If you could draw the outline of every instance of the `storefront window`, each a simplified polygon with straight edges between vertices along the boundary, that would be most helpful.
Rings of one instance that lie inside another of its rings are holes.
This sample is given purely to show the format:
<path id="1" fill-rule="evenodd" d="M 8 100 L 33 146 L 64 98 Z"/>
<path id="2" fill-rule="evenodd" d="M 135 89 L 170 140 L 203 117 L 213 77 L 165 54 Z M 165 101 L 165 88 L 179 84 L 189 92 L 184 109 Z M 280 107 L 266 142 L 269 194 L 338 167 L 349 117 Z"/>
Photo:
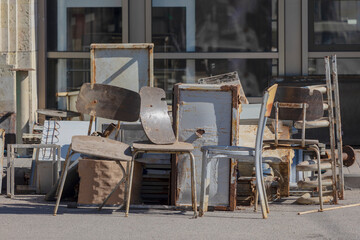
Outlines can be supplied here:
<path id="1" fill-rule="evenodd" d="M 277 38 L 277 25 L 278 21 L 277 8 L 277 0 L 245 0 L 239 1 L 227 0 L 152 0 L 152 40 L 155 44 L 155 52 L 277 52 L 278 47 Z"/>
<path id="2" fill-rule="evenodd" d="M 86 52 L 90 51 L 90 44 L 95 43 L 122 43 L 122 13 L 120 5 L 121 1 L 108 0 L 106 1 L 89 1 L 81 0 L 77 1 L 63 0 L 49 1 L 48 14 L 48 51 L 82 51 Z M 53 10 L 57 8 L 57 12 Z"/>
<path id="3" fill-rule="evenodd" d="M 359 69 L 360 63 L 360 59 L 356 58 L 338 58 L 337 60 L 337 64 L 338 74 L 341 75 L 360 75 L 360 67 Z M 325 70 L 324 59 L 322 58 L 312 58 L 314 59 L 309 59 L 308 65 L 308 69 L 309 75 L 323 75 L 325 74 Z"/>
<path id="4" fill-rule="evenodd" d="M 360 45 L 359 41 L 360 37 L 360 1 L 356 0 L 309 0 L 309 47 L 310 51 L 328 51 L 335 50 L 333 51 L 354 50 L 360 50 Z"/>
<path id="5" fill-rule="evenodd" d="M 277 59 L 203 59 L 193 60 L 189 59 L 185 60 L 171 59 L 159 59 L 154 61 L 154 78 L 155 86 L 165 89 L 167 95 L 167 99 L 171 101 L 173 85 L 180 82 L 185 83 L 197 83 L 198 79 L 212 75 L 216 75 L 228 72 L 238 71 L 241 83 L 244 89 L 246 96 L 251 97 L 258 97 L 262 96 L 262 91 L 268 86 L 268 82 L 270 81 L 272 76 L 277 76 Z"/>
<path id="6" fill-rule="evenodd" d="M 79 90 L 83 83 L 90 82 L 90 59 L 49 59 L 47 64 L 48 68 L 47 85 L 47 108 L 66 109 L 66 103 L 64 98 L 57 98 L 55 93 L 62 92 L 68 92 L 75 91 Z"/>

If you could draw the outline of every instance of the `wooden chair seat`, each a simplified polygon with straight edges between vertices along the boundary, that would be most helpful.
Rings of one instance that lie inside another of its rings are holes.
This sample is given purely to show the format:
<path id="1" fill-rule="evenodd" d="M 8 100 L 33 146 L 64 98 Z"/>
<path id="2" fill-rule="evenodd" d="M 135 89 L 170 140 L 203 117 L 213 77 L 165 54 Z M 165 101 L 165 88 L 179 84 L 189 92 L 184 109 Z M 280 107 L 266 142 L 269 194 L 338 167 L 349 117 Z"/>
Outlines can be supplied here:
<path id="1" fill-rule="evenodd" d="M 124 143 L 106 138 L 95 136 L 72 136 L 72 150 L 81 153 L 88 155 L 99 157 L 109 160 L 131 161 L 132 157 L 130 146 Z"/>

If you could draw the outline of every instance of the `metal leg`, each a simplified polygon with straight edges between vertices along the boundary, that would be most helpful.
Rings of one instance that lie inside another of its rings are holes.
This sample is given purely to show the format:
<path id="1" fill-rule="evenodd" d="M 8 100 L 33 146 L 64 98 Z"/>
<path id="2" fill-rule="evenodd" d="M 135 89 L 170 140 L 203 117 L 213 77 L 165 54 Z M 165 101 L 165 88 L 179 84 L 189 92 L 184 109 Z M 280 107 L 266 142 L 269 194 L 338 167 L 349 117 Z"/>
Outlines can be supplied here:
<path id="1" fill-rule="evenodd" d="M 127 174 L 124 169 L 123 166 L 122 166 L 120 161 L 116 162 L 119 164 L 120 168 L 121 169 L 123 173 L 123 177 L 122 178 L 116 185 L 112 190 L 110 193 L 99 207 L 98 210 L 100 211 L 115 191 L 120 185 L 121 184 L 126 181 L 127 177 Z M 130 163 L 126 164 L 129 165 L 129 164 Z"/>
<path id="2" fill-rule="evenodd" d="M 262 164 L 262 160 L 261 158 L 259 159 L 255 159 L 256 178 L 257 188 L 257 190 L 260 198 L 260 202 L 262 211 L 263 218 L 266 219 L 267 217 L 267 211 L 264 197 L 265 195 L 263 191 L 262 180 L 262 175 L 261 168 L 260 164 Z"/>
<path id="3" fill-rule="evenodd" d="M 11 176 L 10 165 L 11 167 L 10 161 L 11 163 L 10 158 L 10 149 L 11 147 L 8 143 L 7 148 L 7 197 L 11 197 L 10 182 Z"/>
<path id="4" fill-rule="evenodd" d="M 201 183 L 200 200 L 199 215 L 201 218 L 208 209 L 209 191 L 209 187 L 210 181 L 209 176 L 210 168 L 208 167 L 210 162 L 209 155 L 208 151 L 204 150 L 202 154 L 202 168 Z"/>
<path id="5" fill-rule="evenodd" d="M 11 163 L 10 162 L 11 170 L 11 191 L 10 189 L 11 193 L 11 197 L 14 197 L 15 179 L 15 171 L 14 167 L 15 169 L 14 163 L 15 153 L 15 149 L 12 145 L 11 148 L 11 159 L 10 157 Z"/>
<path id="6" fill-rule="evenodd" d="M 63 170 L 61 173 L 60 179 L 62 179 L 64 174 L 66 165 L 67 165 L 67 161 L 69 158 L 72 146 L 71 144 L 70 144 L 67 154 L 66 158 L 64 163 Z M 60 184 L 58 184 L 58 185 L 55 196 L 58 196 L 59 191 L 60 187 Z"/>
<path id="7" fill-rule="evenodd" d="M 190 157 L 191 171 L 191 182 L 192 198 L 192 202 L 194 213 L 194 218 L 197 218 L 197 207 L 196 190 L 196 176 L 195 161 L 194 154 L 193 156 L 192 152 L 189 152 Z"/>
<path id="8" fill-rule="evenodd" d="M 59 145 L 57 148 L 57 160 L 56 175 L 56 182 L 58 181 L 61 169 L 61 148 Z"/>
<path id="9" fill-rule="evenodd" d="M 128 178 L 127 185 L 127 191 L 125 191 L 125 197 L 124 201 L 126 202 L 126 206 L 125 217 L 129 217 L 128 216 L 130 204 L 131 195 L 132 185 L 133 175 L 135 159 L 137 155 L 140 152 L 136 152 L 136 150 L 133 154 L 132 161 L 128 164 L 130 164 L 130 173 L 128 170 L 127 175 L 127 180 Z"/>
<path id="10" fill-rule="evenodd" d="M 259 194 L 257 190 L 255 190 L 255 199 L 254 208 L 254 212 L 257 212 L 258 206 Z"/>
<path id="11" fill-rule="evenodd" d="M 318 211 L 322 212 L 323 210 L 323 206 L 322 189 L 322 184 L 321 169 L 320 152 L 318 146 L 313 146 L 309 148 L 316 152 L 318 163 L 318 180 L 319 196 L 320 210 Z"/>
<path id="12" fill-rule="evenodd" d="M 65 161 L 65 166 L 62 173 L 61 177 L 61 181 L 58 188 L 57 195 L 57 199 L 56 204 L 55 206 L 53 215 L 56 216 L 58 208 L 61 198 L 65 182 L 69 165 L 70 163 L 71 157 L 75 152 L 70 153 L 72 154 L 68 154 L 68 156 Z M 71 149 L 71 148 L 72 147 L 68 148 Z"/>
<path id="13" fill-rule="evenodd" d="M 264 196 L 263 196 L 266 208 L 267 213 L 269 213 L 269 208 L 267 196 L 266 191 L 264 179 L 263 174 L 262 160 L 261 159 L 260 167 L 261 177 L 261 181 L 262 189 Z"/>

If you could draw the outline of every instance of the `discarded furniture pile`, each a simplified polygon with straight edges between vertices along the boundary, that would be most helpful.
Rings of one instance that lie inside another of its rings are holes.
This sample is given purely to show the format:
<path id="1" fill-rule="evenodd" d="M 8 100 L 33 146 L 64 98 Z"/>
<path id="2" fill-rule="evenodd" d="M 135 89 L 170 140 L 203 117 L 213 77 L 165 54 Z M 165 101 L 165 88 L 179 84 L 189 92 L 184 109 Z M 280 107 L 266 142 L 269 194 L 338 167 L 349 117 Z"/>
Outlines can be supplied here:
<path id="1" fill-rule="evenodd" d="M 186 84 L 174 84 L 172 106 L 168 106 L 168 97 L 163 89 L 154 87 L 153 70 L 153 44 L 92 44 L 91 49 L 91 82 L 83 84 L 78 91 L 58 93 L 58 97 L 67 97 L 67 110 L 54 110 L 44 109 L 37 111 L 46 118 L 42 127 L 37 126 L 33 133 L 26 135 L 24 144 L 9 144 L 7 153 L 8 161 L 7 171 L 8 197 L 14 197 L 15 191 L 14 163 L 17 157 L 16 149 L 32 148 L 33 170 L 31 184 L 39 194 L 45 191 L 40 179 L 44 179 L 41 167 L 45 160 L 50 162 L 50 189 L 46 189 L 48 200 L 56 200 L 53 214 L 57 215 L 62 199 L 77 198 L 78 205 L 97 205 L 99 210 L 108 205 L 123 205 L 127 217 L 132 204 L 165 204 L 192 209 L 194 217 L 202 216 L 210 209 L 235 211 L 238 205 L 253 205 L 256 211 L 260 202 L 262 218 L 267 218 L 270 212 L 269 201 L 290 195 L 290 181 L 291 165 L 296 151 L 309 152 L 309 157 L 296 166 L 298 185 L 297 191 L 318 199 L 319 211 L 324 211 L 323 203 L 337 203 L 337 198 L 344 199 L 343 160 L 339 95 L 337 79 L 336 57 L 332 57 L 330 68 L 329 58 L 325 58 L 326 65 L 326 81 L 324 85 L 308 86 L 288 86 L 284 84 L 274 84 L 264 91 L 261 103 L 249 104 L 236 72 L 199 79 L 198 83 Z M 329 127 L 330 152 L 326 152 L 326 144 L 307 137 L 307 129 Z M 0 146 L 4 145 L 4 137 L 1 131 Z M 69 105 L 77 97 L 75 109 Z M 70 118 L 77 118 L 83 121 L 74 121 Z M 66 136 L 63 141 L 60 136 Z M 67 125 L 70 130 L 65 131 Z"/>

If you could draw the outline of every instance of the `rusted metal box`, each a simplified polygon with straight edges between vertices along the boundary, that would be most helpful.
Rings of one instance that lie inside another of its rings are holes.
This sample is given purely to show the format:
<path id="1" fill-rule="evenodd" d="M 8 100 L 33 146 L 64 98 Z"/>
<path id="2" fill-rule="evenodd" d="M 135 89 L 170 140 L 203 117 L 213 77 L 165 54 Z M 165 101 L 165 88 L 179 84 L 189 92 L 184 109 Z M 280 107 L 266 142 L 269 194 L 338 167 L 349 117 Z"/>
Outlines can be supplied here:
<path id="1" fill-rule="evenodd" d="M 135 44 L 91 44 L 91 83 L 99 83 L 112 85 L 132 90 L 139 93 L 140 88 L 144 86 L 153 86 L 153 49 L 154 45 L 150 43 L 139 43 Z"/>
<path id="2" fill-rule="evenodd" d="M 238 129 L 241 109 L 240 98 L 240 85 L 221 85 L 177 84 L 174 89 L 174 128 L 179 141 L 185 141 L 193 144 L 195 149 L 193 152 L 196 160 L 196 172 L 197 194 L 198 200 L 201 183 L 202 155 L 200 148 L 205 145 L 238 145 Z M 209 206 L 213 206 L 218 209 L 234 210 L 236 206 L 236 160 L 227 159 L 214 159 L 211 163 L 211 178 L 209 200 Z M 179 155 L 172 164 L 172 200 L 174 205 L 191 205 L 190 162 L 187 155 Z"/>

